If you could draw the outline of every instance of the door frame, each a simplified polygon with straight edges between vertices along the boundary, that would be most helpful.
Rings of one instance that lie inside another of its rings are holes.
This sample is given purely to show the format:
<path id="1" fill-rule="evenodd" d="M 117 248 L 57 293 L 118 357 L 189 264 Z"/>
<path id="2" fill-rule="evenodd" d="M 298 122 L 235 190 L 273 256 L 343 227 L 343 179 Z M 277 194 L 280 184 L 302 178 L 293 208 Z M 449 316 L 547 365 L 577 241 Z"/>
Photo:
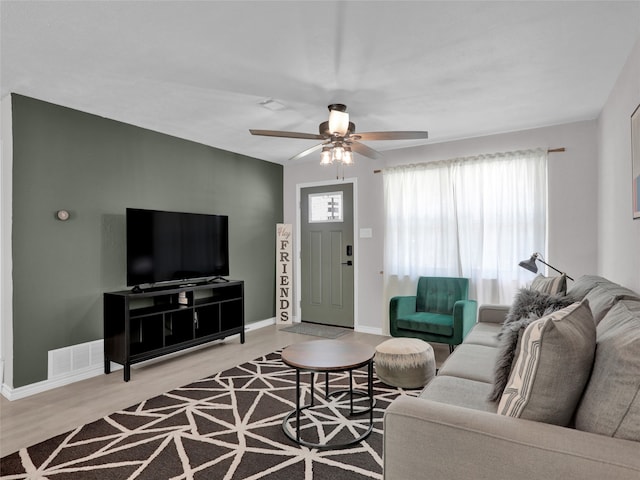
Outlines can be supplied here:
<path id="1" fill-rule="evenodd" d="M 298 323 L 301 322 L 301 277 L 302 279 L 301 266 L 301 190 L 305 188 L 336 185 L 352 184 L 353 192 L 353 241 L 354 245 L 353 266 L 354 271 L 353 300 L 354 331 L 358 331 L 358 300 L 359 296 L 358 291 L 359 249 L 357 232 L 359 232 L 358 223 L 357 178 L 353 177 L 340 179 L 296 184 L 296 231 L 294 242 L 296 264 L 295 269 L 295 278 L 298 279 L 295 284 L 294 322 Z"/>

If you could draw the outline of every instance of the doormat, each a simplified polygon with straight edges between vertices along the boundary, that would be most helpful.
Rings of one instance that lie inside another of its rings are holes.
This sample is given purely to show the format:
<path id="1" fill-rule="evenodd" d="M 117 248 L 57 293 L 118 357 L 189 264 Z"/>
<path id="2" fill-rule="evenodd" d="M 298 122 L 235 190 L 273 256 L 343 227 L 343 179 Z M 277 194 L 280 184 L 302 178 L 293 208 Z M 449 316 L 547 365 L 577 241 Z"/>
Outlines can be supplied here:
<path id="1" fill-rule="evenodd" d="M 281 329 L 283 331 L 327 338 L 334 339 L 353 331 L 352 329 L 316 324 L 305 322 L 300 322 Z"/>

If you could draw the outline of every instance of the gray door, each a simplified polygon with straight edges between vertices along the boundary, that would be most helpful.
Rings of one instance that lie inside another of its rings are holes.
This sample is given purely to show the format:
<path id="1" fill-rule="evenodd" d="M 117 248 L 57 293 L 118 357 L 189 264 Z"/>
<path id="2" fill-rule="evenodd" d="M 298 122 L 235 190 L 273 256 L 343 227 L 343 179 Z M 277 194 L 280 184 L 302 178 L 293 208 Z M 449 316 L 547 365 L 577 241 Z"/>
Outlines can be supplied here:
<path id="1" fill-rule="evenodd" d="M 301 319 L 308 322 L 354 328 L 354 316 L 353 215 L 353 185 L 349 183 L 316 187 L 301 188 L 301 308 Z"/>

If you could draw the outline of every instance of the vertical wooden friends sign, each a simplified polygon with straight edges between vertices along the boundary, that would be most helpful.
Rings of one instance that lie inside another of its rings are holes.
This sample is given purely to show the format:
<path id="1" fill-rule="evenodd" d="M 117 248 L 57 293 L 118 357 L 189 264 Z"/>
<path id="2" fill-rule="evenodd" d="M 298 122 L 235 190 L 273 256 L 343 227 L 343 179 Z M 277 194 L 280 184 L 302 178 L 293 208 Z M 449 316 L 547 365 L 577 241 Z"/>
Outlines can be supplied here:
<path id="1" fill-rule="evenodd" d="M 292 224 L 276 224 L 276 324 L 292 324 L 292 305 L 293 301 L 292 274 Z"/>

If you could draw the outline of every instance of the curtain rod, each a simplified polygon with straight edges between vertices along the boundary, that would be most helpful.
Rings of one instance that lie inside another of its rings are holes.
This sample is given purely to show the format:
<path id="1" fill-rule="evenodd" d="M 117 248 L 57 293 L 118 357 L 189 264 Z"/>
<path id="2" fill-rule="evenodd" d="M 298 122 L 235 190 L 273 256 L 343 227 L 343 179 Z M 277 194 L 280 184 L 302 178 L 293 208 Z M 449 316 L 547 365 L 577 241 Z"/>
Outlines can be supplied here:
<path id="1" fill-rule="evenodd" d="M 547 153 L 558 153 L 565 152 L 567 148 L 563 147 L 558 147 L 560 148 L 549 149 L 548 148 Z M 383 171 L 380 169 L 378 169 L 373 171 L 374 175 L 376 173 L 380 173 Z"/>

